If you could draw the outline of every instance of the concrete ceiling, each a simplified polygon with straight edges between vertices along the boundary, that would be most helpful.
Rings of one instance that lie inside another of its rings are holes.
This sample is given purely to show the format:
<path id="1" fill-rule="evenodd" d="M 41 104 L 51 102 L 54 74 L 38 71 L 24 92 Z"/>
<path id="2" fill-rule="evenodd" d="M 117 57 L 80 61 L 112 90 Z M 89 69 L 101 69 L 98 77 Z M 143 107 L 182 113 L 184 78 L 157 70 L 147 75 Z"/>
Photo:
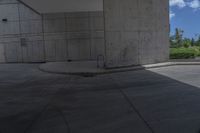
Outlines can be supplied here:
<path id="1" fill-rule="evenodd" d="M 103 0 L 19 0 L 35 10 L 40 13 L 47 13 L 64 12 L 71 12 L 88 11 L 102 11 L 103 9 Z"/>

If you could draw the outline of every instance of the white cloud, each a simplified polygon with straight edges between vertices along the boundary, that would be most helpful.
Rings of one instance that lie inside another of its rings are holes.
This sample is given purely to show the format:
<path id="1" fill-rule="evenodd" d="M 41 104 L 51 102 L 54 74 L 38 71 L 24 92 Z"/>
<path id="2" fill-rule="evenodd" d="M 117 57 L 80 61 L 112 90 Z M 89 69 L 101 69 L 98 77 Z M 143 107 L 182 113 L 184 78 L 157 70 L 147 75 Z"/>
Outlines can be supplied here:
<path id="1" fill-rule="evenodd" d="M 182 8 L 186 6 L 186 2 L 183 0 L 170 0 L 170 6 L 179 6 L 177 7 Z"/>
<path id="2" fill-rule="evenodd" d="M 171 11 L 170 12 L 170 18 L 171 20 L 174 16 L 175 18 L 175 13 Z"/>
<path id="3" fill-rule="evenodd" d="M 180 8 L 181 9 L 185 7 L 189 7 L 193 9 L 194 9 L 194 11 L 200 10 L 200 0 L 169 0 L 170 4 L 170 7 L 174 7 L 175 6 Z M 171 20 L 174 16 L 175 17 L 176 14 L 172 11 L 170 11 L 170 18 Z"/>
<path id="4" fill-rule="evenodd" d="M 189 7 L 193 8 L 194 9 L 200 9 L 200 0 L 194 0 L 192 1 L 187 3 Z"/>

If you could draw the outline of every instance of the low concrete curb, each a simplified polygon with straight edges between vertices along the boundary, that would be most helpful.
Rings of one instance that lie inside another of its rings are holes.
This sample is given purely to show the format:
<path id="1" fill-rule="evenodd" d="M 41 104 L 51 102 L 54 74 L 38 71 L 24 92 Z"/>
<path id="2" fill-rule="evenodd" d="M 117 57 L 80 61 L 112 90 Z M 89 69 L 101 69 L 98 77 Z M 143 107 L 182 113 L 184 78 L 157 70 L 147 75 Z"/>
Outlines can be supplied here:
<path id="1" fill-rule="evenodd" d="M 177 65 L 200 65 L 200 62 L 166 62 L 164 63 L 159 63 L 155 64 L 143 65 L 145 69 L 155 68 L 159 67 L 163 67 Z"/>
<path id="2" fill-rule="evenodd" d="M 153 64 L 138 66 L 133 66 L 120 68 L 110 69 L 104 69 L 96 68 L 88 66 L 88 68 L 82 69 L 80 65 L 80 69 L 74 68 L 74 69 L 72 68 L 68 69 L 67 65 L 70 65 L 66 62 L 49 62 L 51 63 L 46 63 L 39 66 L 39 69 L 42 71 L 50 73 L 61 74 L 79 75 L 86 76 L 91 76 L 103 74 L 106 74 L 120 72 L 130 71 L 141 70 L 155 68 L 171 66 L 178 65 L 200 65 L 200 62 L 168 62 Z"/>

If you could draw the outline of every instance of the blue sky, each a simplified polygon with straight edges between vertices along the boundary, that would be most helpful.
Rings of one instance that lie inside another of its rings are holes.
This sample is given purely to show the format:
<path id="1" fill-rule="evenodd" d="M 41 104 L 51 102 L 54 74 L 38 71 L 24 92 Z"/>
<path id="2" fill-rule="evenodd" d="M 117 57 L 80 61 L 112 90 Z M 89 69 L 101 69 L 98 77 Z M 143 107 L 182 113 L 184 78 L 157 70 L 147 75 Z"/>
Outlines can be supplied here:
<path id="1" fill-rule="evenodd" d="M 190 38 L 195 37 L 196 34 L 199 34 L 200 36 L 200 0 L 170 0 L 170 18 L 171 30 L 171 34 L 173 34 L 176 27 L 180 28 L 184 30 L 184 36 Z"/>

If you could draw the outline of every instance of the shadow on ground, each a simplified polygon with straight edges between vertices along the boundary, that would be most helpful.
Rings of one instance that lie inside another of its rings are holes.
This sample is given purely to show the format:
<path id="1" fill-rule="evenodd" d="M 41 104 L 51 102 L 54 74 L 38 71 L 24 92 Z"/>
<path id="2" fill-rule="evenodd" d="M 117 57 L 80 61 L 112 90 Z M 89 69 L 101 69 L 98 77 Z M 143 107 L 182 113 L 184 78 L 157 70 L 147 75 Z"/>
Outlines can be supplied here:
<path id="1" fill-rule="evenodd" d="M 199 88 L 171 78 L 157 73 L 156 70 L 144 70 L 111 74 L 85 78 L 86 77 L 60 75 L 44 73 L 37 70 L 37 65 L 27 65 L 0 65 L 0 132 L 3 133 L 198 133 L 200 128 L 200 92 Z M 189 79 L 184 73 L 173 73 L 174 75 L 181 74 Z M 161 68 L 158 71 L 163 71 L 171 67 Z M 196 72 L 200 71 L 197 67 Z M 200 75 L 197 79 L 199 81 Z"/>

